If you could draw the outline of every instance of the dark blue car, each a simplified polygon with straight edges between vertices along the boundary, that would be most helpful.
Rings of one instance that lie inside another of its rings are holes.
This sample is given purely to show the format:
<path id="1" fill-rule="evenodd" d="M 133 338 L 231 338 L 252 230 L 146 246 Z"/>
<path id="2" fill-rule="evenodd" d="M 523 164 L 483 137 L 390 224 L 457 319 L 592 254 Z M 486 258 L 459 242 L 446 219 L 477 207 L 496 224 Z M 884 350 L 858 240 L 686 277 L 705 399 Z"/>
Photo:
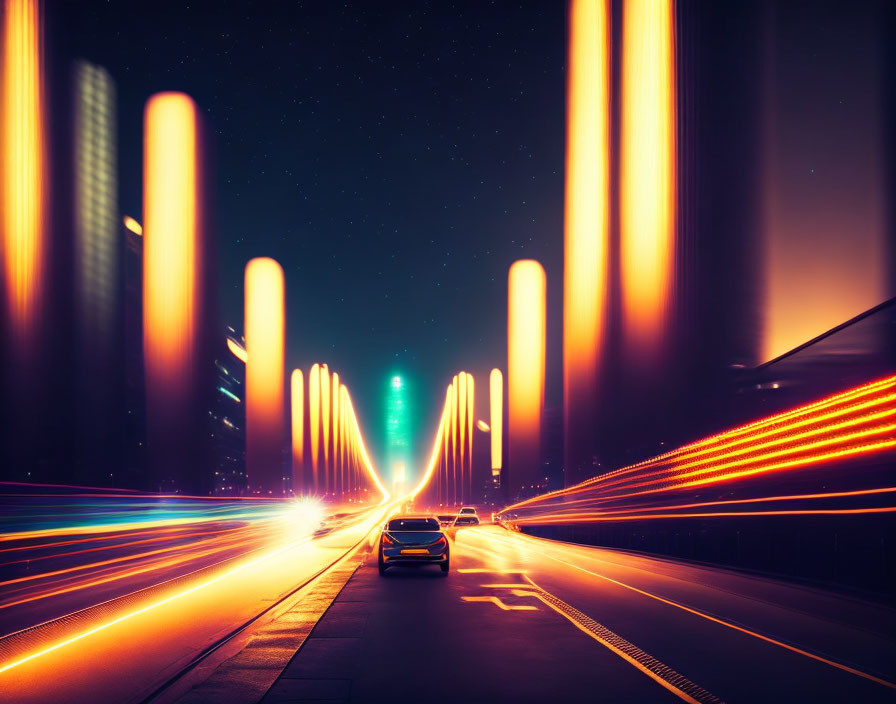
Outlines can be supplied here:
<path id="1" fill-rule="evenodd" d="M 388 521 L 381 535 L 378 559 L 379 575 L 384 575 L 388 567 L 395 565 L 407 565 L 438 564 L 444 574 L 448 574 L 450 561 L 448 538 L 442 531 L 439 520 L 431 516 L 399 516 Z"/>

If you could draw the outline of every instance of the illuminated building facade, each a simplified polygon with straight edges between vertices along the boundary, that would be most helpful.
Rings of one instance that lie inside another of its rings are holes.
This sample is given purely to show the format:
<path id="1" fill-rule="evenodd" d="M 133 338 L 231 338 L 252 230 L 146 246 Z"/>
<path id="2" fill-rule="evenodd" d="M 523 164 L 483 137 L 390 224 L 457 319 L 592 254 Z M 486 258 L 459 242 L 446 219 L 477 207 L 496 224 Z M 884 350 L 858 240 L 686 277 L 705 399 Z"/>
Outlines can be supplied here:
<path id="1" fill-rule="evenodd" d="M 247 495 L 246 453 L 245 364 L 231 353 L 226 341 L 233 340 L 242 346 L 243 341 L 232 328 L 228 327 L 214 361 L 215 377 L 214 401 L 209 412 L 210 436 L 213 447 L 214 459 L 211 494 L 223 496 Z"/>

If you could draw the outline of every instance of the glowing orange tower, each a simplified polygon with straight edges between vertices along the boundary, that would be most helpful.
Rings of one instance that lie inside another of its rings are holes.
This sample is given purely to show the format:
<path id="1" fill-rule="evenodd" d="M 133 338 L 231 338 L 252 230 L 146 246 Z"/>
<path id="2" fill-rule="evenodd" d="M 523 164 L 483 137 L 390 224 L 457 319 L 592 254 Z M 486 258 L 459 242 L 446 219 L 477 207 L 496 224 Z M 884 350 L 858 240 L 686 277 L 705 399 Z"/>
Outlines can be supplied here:
<path id="1" fill-rule="evenodd" d="M 0 447 L 0 478 L 34 481 L 39 477 L 53 481 L 63 477 L 49 477 L 46 470 L 61 463 L 45 462 L 36 450 L 57 444 L 43 442 L 48 408 L 58 404 L 57 392 L 52 387 L 45 351 L 54 327 L 48 316 L 51 298 L 49 270 L 48 183 L 43 62 L 40 0 L 7 0 L 0 4 L 0 194 L 0 284 L 1 288 L 0 317 L 4 350 L 0 355 L 5 363 L 0 372 L 0 414 L 4 419 L 4 441 Z"/>
<path id="2" fill-rule="evenodd" d="M 207 383 L 203 369 L 207 327 L 212 322 L 208 310 L 211 298 L 206 292 L 205 241 L 202 218 L 203 196 L 200 124 L 197 107 L 190 97 L 181 93 L 159 93 L 147 101 L 144 118 L 143 336 L 147 413 L 147 446 L 151 472 L 166 489 L 197 489 L 201 482 L 197 473 L 203 472 L 200 420 Z"/>
<path id="3" fill-rule="evenodd" d="M 500 479 L 503 461 L 503 376 L 500 369 L 495 368 L 491 370 L 489 381 L 490 419 L 490 436 L 491 474 L 493 482 L 500 483 Z"/>
<path id="4" fill-rule="evenodd" d="M 573 0 L 570 5 L 568 63 L 566 173 L 564 228 L 563 368 L 564 398 L 564 466 L 567 486 L 587 478 L 596 449 L 594 439 L 598 393 L 598 367 L 604 340 L 609 240 L 609 212 L 610 18 L 608 0 Z"/>
<path id="5" fill-rule="evenodd" d="M 281 265 L 271 258 L 261 257 L 249 260 L 245 272 L 245 333 L 247 354 L 246 377 L 246 417 L 247 445 L 246 450 L 248 483 L 251 488 L 266 495 L 280 495 L 283 491 L 283 455 L 285 435 L 284 381 L 284 277 Z"/>
<path id="6" fill-rule="evenodd" d="M 673 0 L 627 0 L 623 6 L 620 183 L 620 251 L 623 317 L 626 356 L 642 369 L 652 367 L 663 353 L 668 334 L 671 289 L 673 284 L 676 205 L 676 166 L 675 61 Z"/>
<path id="7" fill-rule="evenodd" d="M 509 446 L 507 473 L 510 497 L 517 495 L 522 488 L 537 484 L 541 476 L 541 432 L 544 397 L 546 315 L 546 275 L 540 263 L 533 260 L 519 260 L 510 267 L 508 285 L 508 414 Z"/>
<path id="8" fill-rule="evenodd" d="M 304 489 L 304 425 L 305 421 L 304 406 L 304 381 L 302 369 L 293 369 L 290 379 L 291 431 L 292 465 L 292 487 L 294 494 L 299 495 Z"/>
<path id="9" fill-rule="evenodd" d="M 22 360 L 34 351 L 43 308 L 46 268 L 46 169 L 43 83 L 42 79 L 40 9 L 38 0 L 7 0 L 3 4 L 2 76 L 0 86 L 0 203 L 0 217 L 6 309 L 15 354 Z"/>

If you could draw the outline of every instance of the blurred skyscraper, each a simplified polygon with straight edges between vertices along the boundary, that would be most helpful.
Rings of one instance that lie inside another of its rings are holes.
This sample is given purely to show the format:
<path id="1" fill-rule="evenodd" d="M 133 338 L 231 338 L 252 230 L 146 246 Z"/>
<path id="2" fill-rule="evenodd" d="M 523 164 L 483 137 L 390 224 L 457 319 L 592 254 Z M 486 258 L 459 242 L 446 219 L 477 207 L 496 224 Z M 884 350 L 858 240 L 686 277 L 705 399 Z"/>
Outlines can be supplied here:
<path id="1" fill-rule="evenodd" d="M 117 131 L 114 82 L 104 68 L 82 61 L 75 66 L 73 105 L 73 191 L 74 197 L 73 230 L 74 239 L 75 333 L 77 344 L 76 396 L 78 400 L 77 427 L 77 471 L 72 480 L 79 484 L 114 485 L 123 463 L 124 349 L 121 277 L 122 243 L 118 205 Z"/>

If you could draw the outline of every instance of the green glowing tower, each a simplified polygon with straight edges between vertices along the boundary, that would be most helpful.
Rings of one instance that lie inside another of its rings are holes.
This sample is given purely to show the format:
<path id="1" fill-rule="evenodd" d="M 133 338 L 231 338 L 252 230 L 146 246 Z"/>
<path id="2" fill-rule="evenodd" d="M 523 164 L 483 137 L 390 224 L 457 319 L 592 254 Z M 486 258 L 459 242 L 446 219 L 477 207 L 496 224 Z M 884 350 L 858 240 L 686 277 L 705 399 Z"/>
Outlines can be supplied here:
<path id="1" fill-rule="evenodd" d="M 385 399 L 386 441 L 387 476 L 391 476 L 393 486 L 401 485 L 410 480 L 408 474 L 412 462 L 410 396 L 407 380 L 399 374 L 394 374 L 389 377 Z"/>

